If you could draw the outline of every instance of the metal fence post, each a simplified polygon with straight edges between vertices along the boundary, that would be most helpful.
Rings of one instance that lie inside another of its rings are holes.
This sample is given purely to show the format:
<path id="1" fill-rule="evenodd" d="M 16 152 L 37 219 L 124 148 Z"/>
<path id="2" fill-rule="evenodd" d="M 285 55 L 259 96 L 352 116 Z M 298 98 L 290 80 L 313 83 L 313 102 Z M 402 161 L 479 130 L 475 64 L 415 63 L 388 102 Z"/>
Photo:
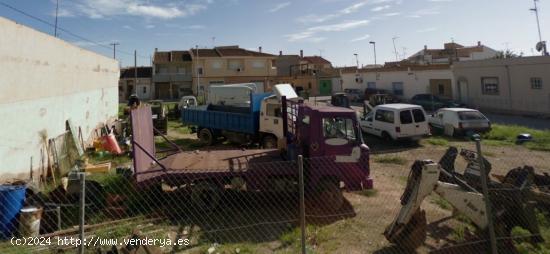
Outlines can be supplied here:
<path id="1" fill-rule="evenodd" d="M 496 237 L 494 229 L 493 218 L 492 214 L 489 194 L 488 187 L 488 174 L 486 173 L 484 161 L 481 149 L 480 138 L 478 134 L 474 136 L 476 144 L 476 151 L 478 155 L 478 160 L 480 172 L 481 184 L 483 194 L 486 208 L 486 212 L 488 221 L 488 228 L 490 240 L 490 246 L 492 254 L 498 254 L 497 246 Z"/>
<path id="2" fill-rule="evenodd" d="M 304 187 L 303 156 L 299 154 L 298 159 L 299 183 L 300 199 L 300 215 L 301 237 L 301 253 L 304 254 L 306 253 L 306 242 L 305 221 L 305 206 Z"/>
<path id="3" fill-rule="evenodd" d="M 80 218 L 79 227 L 79 237 L 80 241 L 79 252 L 81 254 L 83 254 L 85 249 L 84 244 L 84 236 L 85 214 L 85 172 L 79 172 L 78 175 L 80 182 L 80 197 L 79 214 Z"/>

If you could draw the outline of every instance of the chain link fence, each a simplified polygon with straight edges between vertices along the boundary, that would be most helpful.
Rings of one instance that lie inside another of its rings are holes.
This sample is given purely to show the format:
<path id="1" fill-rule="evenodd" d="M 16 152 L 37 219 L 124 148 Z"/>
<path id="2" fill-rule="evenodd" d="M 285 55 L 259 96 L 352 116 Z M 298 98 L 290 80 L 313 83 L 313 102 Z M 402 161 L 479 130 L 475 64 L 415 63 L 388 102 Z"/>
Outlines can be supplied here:
<path id="1" fill-rule="evenodd" d="M 131 169 L 120 167 L 107 172 L 74 174 L 63 180 L 61 185 L 43 191 L 14 188 L 2 192 L 2 230 L 1 253 L 293 253 L 453 253 L 547 253 L 550 246 L 549 206 L 550 202 L 550 167 L 548 152 L 512 145 L 506 146 L 482 141 L 480 158 L 475 142 L 443 138 L 432 138 L 397 150 L 372 148 L 370 163 L 370 176 L 374 181 L 374 189 L 362 189 L 344 184 L 347 180 L 327 177 L 318 179 L 311 173 L 321 171 L 354 170 L 334 163 L 335 158 L 306 158 L 302 161 L 262 160 L 230 165 L 231 173 L 252 171 L 256 174 L 227 174 L 228 168 L 214 167 L 178 174 L 167 172 L 157 174 L 155 180 L 139 185 Z M 487 183 L 483 183 L 483 175 L 487 175 Z"/>

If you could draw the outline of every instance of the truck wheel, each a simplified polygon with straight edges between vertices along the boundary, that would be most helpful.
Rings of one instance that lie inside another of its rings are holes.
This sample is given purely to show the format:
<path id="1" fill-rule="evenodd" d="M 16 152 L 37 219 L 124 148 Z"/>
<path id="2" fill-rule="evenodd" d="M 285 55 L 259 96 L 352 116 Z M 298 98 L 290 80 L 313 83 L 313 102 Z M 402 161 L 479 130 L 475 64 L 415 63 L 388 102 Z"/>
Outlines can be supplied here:
<path id="1" fill-rule="evenodd" d="M 214 136 L 210 130 L 211 129 L 206 128 L 202 128 L 198 133 L 198 137 L 201 142 L 205 144 L 210 146 L 211 145 L 214 143 Z"/>
<path id="2" fill-rule="evenodd" d="M 273 149 L 277 148 L 277 138 L 271 135 L 266 135 L 262 140 L 262 148 L 267 149 Z"/>
<path id="3" fill-rule="evenodd" d="M 324 180 L 319 183 L 317 195 L 318 199 L 317 201 L 319 205 L 323 208 L 324 212 L 335 212 L 339 210 L 342 206 L 344 202 L 344 198 L 341 190 L 337 182 L 332 180 Z"/>
<path id="4" fill-rule="evenodd" d="M 192 186 L 191 199 L 194 205 L 203 212 L 210 212 L 214 210 L 219 204 L 221 197 L 221 191 L 218 185 L 211 182 L 205 181 L 201 181 Z"/>

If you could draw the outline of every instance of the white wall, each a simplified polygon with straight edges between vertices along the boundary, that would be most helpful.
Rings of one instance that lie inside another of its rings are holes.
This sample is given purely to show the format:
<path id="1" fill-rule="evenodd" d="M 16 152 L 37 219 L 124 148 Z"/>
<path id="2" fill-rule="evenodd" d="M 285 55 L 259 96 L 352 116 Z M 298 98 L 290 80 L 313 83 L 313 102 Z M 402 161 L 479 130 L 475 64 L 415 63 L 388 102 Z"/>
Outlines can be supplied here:
<path id="1" fill-rule="evenodd" d="M 392 71 L 376 72 L 372 70 L 368 72 L 360 72 L 358 75 L 362 80 L 361 84 L 356 82 L 356 73 L 343 73 L 342 75 L 343 85 L 344 89 L 349 88 L 357 88 L 363 90 L 367 88 L 367 82 L 376 82 L 376 89 L 385 89 L 391 91 L 393 90 L 392 82 L 403 82 L 404 95 L 401 98 L 409 99 L 416 94 L 425 93 L 429 93 L 430 79 L 451 79 L 453 90 L 453 95 L 456 94 L 454 82 L 452 73 L 450 69 L 445 70 L 436 70 L 406 71 Z"/>
<path id="2" fill-rule="evenodd" d="M 43 155 L 40 150 L 44 147 L 40 133 L 45 133 L 48 139 L 62 134 L 65 130 L 65 121 L 70 118 L 76 127 L 81 126 L 83 133 L 83 137 L 86 141 L 95 128 L 109 119 L 116 117 L 118 108 L 118 81 L 119 73 L 118 62 L 107 57 L 74 46 L 64 41 L 0 17 L 0 90 L 0 118 L 3 124 L 0 134 L 0 180 L 5 180 L 13 177 L 28 178 L 30 165 L 33 157 L 33 168 L 38 169 Z"/>

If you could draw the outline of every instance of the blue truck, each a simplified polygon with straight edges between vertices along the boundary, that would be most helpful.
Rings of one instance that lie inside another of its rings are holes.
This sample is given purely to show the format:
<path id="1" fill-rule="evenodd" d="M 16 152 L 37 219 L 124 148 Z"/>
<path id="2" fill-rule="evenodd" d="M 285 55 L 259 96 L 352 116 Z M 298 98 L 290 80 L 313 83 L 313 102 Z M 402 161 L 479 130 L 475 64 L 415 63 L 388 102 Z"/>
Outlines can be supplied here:
<path id="1" fill-rule="evenodd" d="M 181 114 L 181 118 L 184 125 L 192 126 L 192 129 L 197 132 L 197 137 L 204 143 L 208 145 L 212 145 L 220 138 L 224 138 L 233 143 L 242 144 L 258 143 L 264 148 L 278 148 L 283 140 L 282 122 L 280 101 L 277 95 L 272 93 L 250 93 L 250 100 L 247 107 L 220 105 L 210 104 L 205 106 L 189 107 L 182 110 Z"/>

